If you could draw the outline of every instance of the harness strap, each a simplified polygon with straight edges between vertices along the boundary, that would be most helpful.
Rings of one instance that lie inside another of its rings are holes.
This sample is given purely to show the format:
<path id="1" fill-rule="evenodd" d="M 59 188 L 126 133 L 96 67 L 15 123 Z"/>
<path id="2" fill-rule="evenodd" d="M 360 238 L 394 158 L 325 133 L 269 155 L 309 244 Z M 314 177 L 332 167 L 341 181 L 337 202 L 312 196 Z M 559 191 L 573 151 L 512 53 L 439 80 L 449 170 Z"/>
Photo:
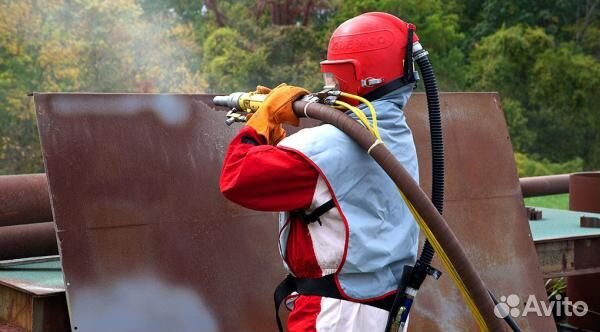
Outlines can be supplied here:
<path id="1" fill-rule="evenodd" d="M 317 221 L 321 225 L 320 217 L 325 213 L 335 207 L 335 203 L 333 198 L 328 201 L 315 209 L 311 212 L 307 214 L 304 210 L 301 209 L 293 211 L 289 214 L 294 217 L 303 220 L 307 224 Z"/>
<path id="2" fill-rule="evenodd" d="M 336 285 L 335 279 L 335 275 L 331 274 L 320 278 L 299 278 L 289 275 L 279 284 L 275 290 L 274 296 L 276 319 L 279 332 L 283 332 L 283 326 L 279 314 L 279 308 L 282 302 L 290 295 L 295 292 L 301 295 L 312 295 L 351 301 L 343 297 Z M 365 302 L 358 302 L 369 305 L 388 311 L 392 308 L 396 295 L 392 294 L 381 299 Z"/>

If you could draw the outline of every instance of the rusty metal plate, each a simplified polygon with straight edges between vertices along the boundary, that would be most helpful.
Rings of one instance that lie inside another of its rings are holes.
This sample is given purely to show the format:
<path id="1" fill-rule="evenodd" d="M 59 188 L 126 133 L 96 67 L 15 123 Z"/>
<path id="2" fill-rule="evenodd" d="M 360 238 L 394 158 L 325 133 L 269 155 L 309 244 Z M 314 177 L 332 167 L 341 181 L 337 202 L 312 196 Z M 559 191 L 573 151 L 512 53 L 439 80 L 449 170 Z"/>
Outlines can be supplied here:
<path id="1" fill-rule="evenodd" d="M 200 325 L 204 331 L 275 331 L 271 293 L 284 274 L 277 252 L 277 228 L 275 215 L 249 211 L 226 201 L 218 192 L 218 181 L 224 150 L 237 129 L 223 126 L 224 114 L 213 111 L 210 96 L 191 95 L 61 94 L 36 94 L 35 99 L 55 221 L 57 225 L 72 323 L 79 331 L 196 331 Z M 512 294 L 545 296 L 535 251 L 525 216 L 520 189 L 504 118 L 496 94 L 442 94 L 447 159 L 447 192 L 446 215 L 488 285 L 500 296 Z M 475 330 L 474 322 L 448 277 L 436 282 L 429 280 L 418 298 L 410 328 L 416 331 L 460 331 Z M 412 98 L 407 114 L 417 139 L 423 186 L 429 188 L 429 139 L 424 96 L 417 94 Z M 552 319 L 529 317 L 518 321 L 526 331 L 553 331 Z"/>

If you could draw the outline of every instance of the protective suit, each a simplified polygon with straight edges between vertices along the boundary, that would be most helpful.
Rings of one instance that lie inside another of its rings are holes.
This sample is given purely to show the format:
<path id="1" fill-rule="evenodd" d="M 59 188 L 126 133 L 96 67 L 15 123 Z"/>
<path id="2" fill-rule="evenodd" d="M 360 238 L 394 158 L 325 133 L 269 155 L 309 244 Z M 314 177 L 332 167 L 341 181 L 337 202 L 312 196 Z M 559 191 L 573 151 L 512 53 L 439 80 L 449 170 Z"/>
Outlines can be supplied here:
<path id="1" fill-rule="evenodd" d="M 414 265 L 418 243 L 418 228 L 394 185 L 374 161 L 342 132 L 330 125 L 325 124 L 313 128 L 305 129 L 278 142 L 277 146 L 268 145 L 263 137 L 251 126 L 244 127 L 231 143 L 226 154 L 221 179 L 221 190 L 228 199 L 248 208 L 264 211 L 281 211 L 279 227 L 279 247 L 286 269 L 297 278 L 318 278 L 331 275 L 344 299 L 310 295 L 292 295 L 285 303 L 291 310 L 288 320 L 288 331 L 366 331 L 375 332 L 384 330 L 388 314 L 386 310 L 366 304 L 357 303 L 394 296 L 404 265 Z M 387 94 L 373 103 L 378 115 L 379 130 L 384 142 L 414 178 L 418 181 L 418 165 L 412 134 L 406 123 L 403 111 L 413 86 L 406 86 Z M 332 199 L 336 206 L 322 214 L 317 222 L 308 223 L 297 216 L 299 209 L 307 214 Z M 362 110 L 370 117 L 368 109 L 361 105 Z"/>

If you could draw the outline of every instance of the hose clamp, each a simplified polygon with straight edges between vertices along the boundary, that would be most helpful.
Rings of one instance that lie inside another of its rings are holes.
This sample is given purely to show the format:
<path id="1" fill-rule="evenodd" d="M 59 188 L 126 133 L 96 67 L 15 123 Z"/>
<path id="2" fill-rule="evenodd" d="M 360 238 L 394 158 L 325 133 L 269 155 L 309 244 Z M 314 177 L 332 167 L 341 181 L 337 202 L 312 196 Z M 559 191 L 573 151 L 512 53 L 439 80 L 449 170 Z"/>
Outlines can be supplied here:
<path id="1" fill-rule="evenodd" d="M 377 146 L 385 143 L 382 140 L 378 139 L 376 139 L 374 143 L 371 145 L 367 151 L 368 154 L 371 155 L 371 151 Z"/>
<path id="2" fill-rule="evenodd" d="M 309 105 L 316 102 L 317 101 L 312 100 L 310 101 L 308 101 L 305 105 L 303 109 L 303 110 L 305 117 L 310 119 L 311 118 L 307 113 L 307 109 Z"/>
<path id="3" fill-rule="evenodd" d="M 418 60 L 423 57 L 428 56 L 429 53 L 423 47 L 420 43 L 420 42 L 416 41 L 418 42 L 413 43 L 413 58 L 414 60 Z"/>

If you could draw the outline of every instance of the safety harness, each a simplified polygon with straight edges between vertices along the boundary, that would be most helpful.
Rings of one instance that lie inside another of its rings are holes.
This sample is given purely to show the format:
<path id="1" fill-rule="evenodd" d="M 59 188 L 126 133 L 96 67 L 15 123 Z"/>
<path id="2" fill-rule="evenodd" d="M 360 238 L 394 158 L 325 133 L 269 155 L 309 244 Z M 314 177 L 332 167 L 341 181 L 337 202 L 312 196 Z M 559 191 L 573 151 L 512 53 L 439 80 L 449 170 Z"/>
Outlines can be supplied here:
<path id="1" fill-rule="evenodd" d="M 331 274 L 326 276 L 318 278 L 299 278 L 289 275 L 278 285 L 275 291 L 274 296 L 276 319 L 279 331 L 283 332 L 283 328 L 279 313 L 279 308 L 284 300 L 295 292 L 301 295 L 311 295 L 344 300 L 349 300 L 343 297 L 338 288 L 335 281 L 335 274 Z M 362 303 L 388 311 L 392 310 L 396 295 L 392 294 L 383 298 L 377 300 L 361 302 Z"/>
<path id="2" fill-rule="evenodd" d="M 343 300 L 349 300 L 342 295 L 335 281 L 335 274 L 332 274 L 318 278 L 298 278 L 288 274 L 284 280 L 276 287 L 274 294 L 275 313 L 278 330 L 283 332 L 283 326 L 279 314 L 279 309 L 282 303 L 286 298 L 294 293 L 301 295 L 312 295 Z M 301 209 L 290 212 L 290 218 L 295 218 L 301 220 L 307 224 L 317 222 L 321 225 L 320 217 L 327 212 L 336 206 L 333 199 L 330 200 L 308 213 Z M 368 305 L 394 313 L 398 312 L 399 306 L 403 299 L 402 292 L 394 292 L 394 293 L 380 299 L 369 301 L 362 301 L 350 300 L 348 301 L 356 302 Z M 397 290 L 404 290 L 406 277 L 410 270 L 405 269 Z"/>

